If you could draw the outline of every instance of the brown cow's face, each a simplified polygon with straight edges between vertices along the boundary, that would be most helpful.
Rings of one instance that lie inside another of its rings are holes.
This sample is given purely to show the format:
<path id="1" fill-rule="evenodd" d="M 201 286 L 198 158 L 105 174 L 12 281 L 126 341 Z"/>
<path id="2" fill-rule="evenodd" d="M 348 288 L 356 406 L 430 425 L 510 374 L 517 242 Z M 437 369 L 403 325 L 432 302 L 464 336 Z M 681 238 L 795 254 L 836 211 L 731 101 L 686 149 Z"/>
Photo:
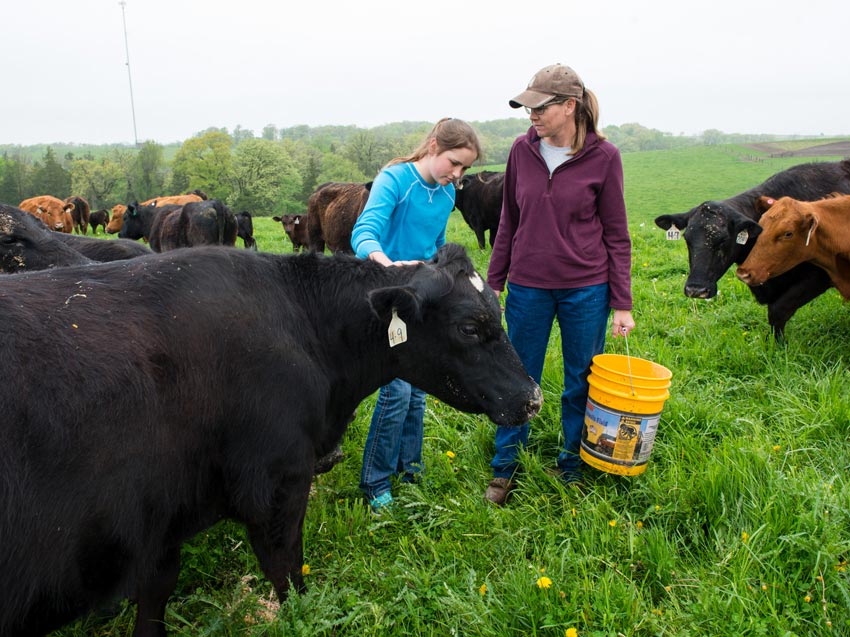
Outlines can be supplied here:
<path id="1" fill-rule="evenodd" d="M 106 232 L 110 234 L 114 234 L 119 232 L 123 226 L 123 216 L 127 206 L 119 204 L 112 208 L 112 217 L 106 227 Z"/>
<path id="2" fill-rule="evenodd" d="M 817 218 L 808 203 L 795 200 L 786 196 L 770 204 L 770 209 L 758 220 L 762 230 L 750 254 L 738 268 L 735 274 L 748 285 L 761 285 L 767 280 L 784 273 L 806 260 L 811 252 L 810 246 L 817 223 Z"/>
<path id="3" fill-rule="evenodd" d="M 61 202 L 57 202 L 45 201 L 38 206 L 37 211 L 37 216 L 52 230 L 60 232 L 72 232 L 73 228 L 73 221 L 70 213 L 74 208 L 74 204 L 65 204 Z"/>

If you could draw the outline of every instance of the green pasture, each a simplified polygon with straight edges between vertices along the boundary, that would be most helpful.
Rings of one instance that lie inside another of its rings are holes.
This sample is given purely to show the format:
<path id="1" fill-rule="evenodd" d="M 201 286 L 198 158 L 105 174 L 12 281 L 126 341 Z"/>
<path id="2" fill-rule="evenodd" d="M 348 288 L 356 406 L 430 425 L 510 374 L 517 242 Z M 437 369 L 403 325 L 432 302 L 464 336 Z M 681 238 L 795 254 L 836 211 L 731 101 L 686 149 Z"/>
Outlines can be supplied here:
<path id="1" fill-rule="evenodd" d="M 749 149 L 721 146 L 624 154 L 627 202 L 634 247 L 633 282 L 637 328 L 629 338 L 629 353 L 656 361 L 673 371 L 671 394 L 665 405 L 654 450 L 645 474 L 631 478 L 592 472 L 584 491 L 568 490 L 551 474 L 559 448 L 560 345 L 553 335 L 542 384 L 547 404 L 532 424 L 531 442 L 513 502 L 502 510 L 485 504 L 482 497 L 490 472 L 494 426 L 485 417 L 461 413 L 429 397 L 425 424 L 424 481 L 394 488 L 397 507 L 381 517 L 371 515 L 358 487 L 362 451 L 375 397 L 365 400 L 343 441 L 345 461 L 316 480 L 304 531 L 308 592 L 279 602 L 260 572 L 241 527 L 223 522 L 185 546 L 180 583 L 166 614 L 170 635 L 377 636 L 723 636 L 813 637 L 850 635 L 850 333 L 850 310 L 833 289 L 798 311 L 787 326 L 785 346 L 773 342 L 763 308 L 731 271 L 719 282 L 720 296 L 708 301 L 686 299 L 682 292 L 687 270 L 685 242 L 669 242 L 652 221 L 657 214 L 684 211 L 704 200 L 728 197 L 803 159 L 758 157 Z M 135 608 L 125 601 L 109 613 L 88 618 L 57 633 L 62 636 L 131 635 Z M 292 250 L 278 223 L 259 217 L 254 226 L 260 249 L 276 253 Z M 454 212 L 448 240 L 464 244 L 481 271 L 485 272 L 490 250 L 479 250 L 472 232 Z M 607 352 L 626 353 L 624 339 L 608 340 Z"/>

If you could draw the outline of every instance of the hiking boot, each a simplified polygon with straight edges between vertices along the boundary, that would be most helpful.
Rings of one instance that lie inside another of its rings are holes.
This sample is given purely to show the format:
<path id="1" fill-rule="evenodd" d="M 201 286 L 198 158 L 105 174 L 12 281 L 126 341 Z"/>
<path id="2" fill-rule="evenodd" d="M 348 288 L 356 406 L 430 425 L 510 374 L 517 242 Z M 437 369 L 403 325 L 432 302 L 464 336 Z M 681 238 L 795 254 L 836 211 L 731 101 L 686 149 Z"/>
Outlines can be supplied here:
<path id="1" fill-rule="evenodd" d="M 511 492 L 516 486 L 514 482 L 507 478 L 496 477 L 491 480 L 488 485 L 484 495 L 484 499 L 499 506 L 504 506 L 509 498 Z"/>

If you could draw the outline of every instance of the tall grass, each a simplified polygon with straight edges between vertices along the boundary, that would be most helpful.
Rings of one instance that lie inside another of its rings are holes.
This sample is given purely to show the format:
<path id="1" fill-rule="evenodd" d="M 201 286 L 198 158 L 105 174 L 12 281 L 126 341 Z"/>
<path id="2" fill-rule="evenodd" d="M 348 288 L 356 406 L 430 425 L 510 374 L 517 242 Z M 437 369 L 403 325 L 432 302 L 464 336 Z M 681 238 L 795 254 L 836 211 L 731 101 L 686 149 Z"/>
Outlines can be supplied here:
<path id="1" fill-rule="evenodd" d="M 576 633 L 581 636 L 850 635 L 850 483 L 850 312 L 833 289 L 800 310 L 787 325 L 787 344 L 779 347 L 770 336 L 765 310 L 730 272 L 719 282 L 720 296 L 710 301 L 689 300 L 681 293 L 688 266 L 684 242 L 668 242 L 651 221 L 658 213 L 684 211 L 703 200 L 730 196 L 797 162 L 789 158 L 742 161 L 751 151 L 721 147 L 624 155 L 627 197 L 634 248 L 633 277 L 637 328 L 629 338 L 630 354 L 658 361 L 673 371 L 673 382 L 647 471 L 636 478 L 593 472 L 584 493 L 566 487 L 548 473 L 559 452 L 560 353 L 553 337 L 542 384 L 548 402 L 535 422 L 512 504 L 500 510 L 481 499 L 490 474 L 494 426 L 483 417 L 459 413 L 429 396 L 426 415 L 425 478 L 420 484 L 395 486 L 396 509 L 380 517 L 371 516 L 358 488 L 360 459 L 375 397 L 365 400 L 342 443 L 347 458 L 329 473 L 318 477 L 307 515 L 304 539 L 309 591 L 278 603 L 259 570 L 240 526 L 224 522 L 186 545 L 179 585 L 166 614 L 174 635 L 379 635 L 562 636 Z M 130 635 L 134 608 L 125 602 L 108 617 L 91 617 L 59 632 L 63 635 Z M 482 251 L 458 214 L 450 221 L 449 240 L 464 244 L 483 272 L 490 250 Z M 264 218 L 254 220 L 261 250 L 289 251 L 280 227 Z M 608 342 L 607 351 L 624 354 L 623 339 Z"/>

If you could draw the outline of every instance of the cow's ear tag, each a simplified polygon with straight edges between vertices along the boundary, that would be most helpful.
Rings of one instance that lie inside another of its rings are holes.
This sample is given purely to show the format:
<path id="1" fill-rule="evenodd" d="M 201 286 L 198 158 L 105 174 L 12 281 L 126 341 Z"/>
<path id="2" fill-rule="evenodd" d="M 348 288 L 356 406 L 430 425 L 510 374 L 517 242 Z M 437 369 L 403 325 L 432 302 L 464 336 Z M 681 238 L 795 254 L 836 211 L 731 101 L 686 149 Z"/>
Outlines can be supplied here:
<path id="1" fill-rule="evenodd" d="M 671 225 L 671 226 L 666 232 L 666 240 L 679 240 L 681 237 L 681 233 L 679 229 L 675 225 Z"/>
<path id="2" fill-rule="evenodd" d="M 736 243 L 742 245 L 746 244 L 749 237 L 748 234 L 749 233 L 745 230 L 741 230 L 743 231 L 739 232 L 736 238 Z"/>
<path id="3" fill-rule="evenodd" d="M 396 308 L 393 308 L 391 321 L 389 325 L 388 333 L 389 345 L 391 348 L 407 341 L 407 330 L 406 323 L 399 317 L 398 317 Z"/>
<path id="4" fill-rule="evenodd" d="M 299 216 L 294 220 L 294 224 L 300 224 L 300 216 Z"/>

